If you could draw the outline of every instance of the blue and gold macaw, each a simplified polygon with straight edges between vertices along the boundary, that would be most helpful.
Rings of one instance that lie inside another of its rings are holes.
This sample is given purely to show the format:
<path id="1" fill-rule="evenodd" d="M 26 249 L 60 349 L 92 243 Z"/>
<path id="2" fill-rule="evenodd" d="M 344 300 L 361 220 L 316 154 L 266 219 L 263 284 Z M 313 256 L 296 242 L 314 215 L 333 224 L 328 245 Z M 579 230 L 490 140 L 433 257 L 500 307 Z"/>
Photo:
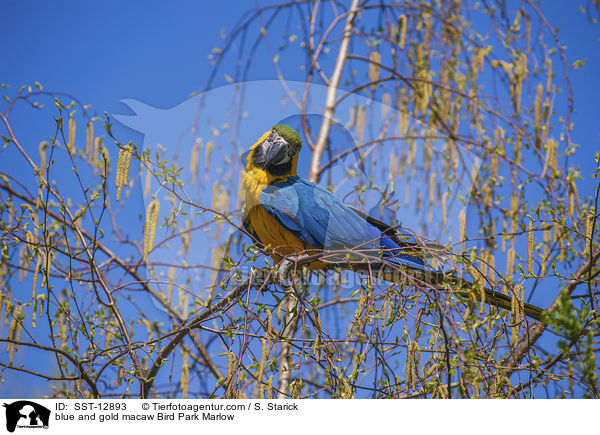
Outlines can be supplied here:
<path id="1" fill-rule="evenodd" d="M 321 253 L 320 258 L 310 264 L 311 269 L 327 269 L 341 267 L 359 271 L 373 271 L 375 276 L 386 265 L 408 269 L 427 276 L 435 281 L 448 278 L 443 273 L 428 266 L 419 251 L 426 247 L 424 244 L 406 241 L 408 234 L 401 234 L 385 224 L 345 204 L 333 194 L 324 188 L 297 176 L 297 165 L 302 142 L 298 133 L 287 125 L 275 125 L 272 129 L 263 134 L 244 156 L 245 171 L 242 182 L 246 197 L 243 215 L 243 223 L 247 231 L 264 246 L 270 248 L 269 253 L 277 263 L 287 256 Z M 511 297 L 485 288 L 486 302 L 505 309 L 511 309 Z M 531 317 L 540 319 L 541 309 L 525 303 L 525 313 Z"/>

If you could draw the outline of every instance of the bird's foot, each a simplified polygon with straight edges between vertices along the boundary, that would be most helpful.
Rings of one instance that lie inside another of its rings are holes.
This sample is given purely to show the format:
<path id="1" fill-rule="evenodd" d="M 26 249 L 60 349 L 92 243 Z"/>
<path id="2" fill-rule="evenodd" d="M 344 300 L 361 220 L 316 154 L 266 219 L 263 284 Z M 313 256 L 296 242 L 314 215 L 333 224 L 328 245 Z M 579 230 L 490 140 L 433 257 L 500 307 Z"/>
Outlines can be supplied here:
<path id="1" fill-rule="evenodd" d="M 294 256 L 290 256 L 292 257 L 287 257 L 282 260 L 279 266 L 276 276 L 276 282 L 285 287 L 285 283 L 291 271 L 295 268 L 298 258 L 298 257 Z"/>

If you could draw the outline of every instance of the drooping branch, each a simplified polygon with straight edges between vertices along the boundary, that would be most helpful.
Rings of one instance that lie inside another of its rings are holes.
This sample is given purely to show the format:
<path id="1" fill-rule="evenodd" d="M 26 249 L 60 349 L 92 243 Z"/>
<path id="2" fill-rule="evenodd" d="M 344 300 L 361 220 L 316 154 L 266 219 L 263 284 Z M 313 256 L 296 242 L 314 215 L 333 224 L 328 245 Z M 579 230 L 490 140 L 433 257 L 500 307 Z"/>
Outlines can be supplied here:
<path id="1" fill-rule="evenodd" d="M 506 368 L 500 372 L 500 376 L 508 378 L 516 369 L 546 329 L 548 325 L 543 322 L 538 322 L 530 330 L 525 332 L 519 339 L 516 349 L 509 355 L 505 359 L 500 365 Z M 553 302 L 546 310 L 550 316 L 557 310 L 559 301 L 564 295 L 571 295 L 577 286 L 585 282 L 586 279 L 592 279 L 600 274 L 600 270 L 597 269 L 592 272 L 592 270 L 597 264 L 600 259 L 600 249 L 592 255 L 590 259 L 580 266 L 574 275 L 566 284 Z"/>
<path id="2" fill-rule="evenodd" d="M 269 284 L 272 278 L 270 273 L 263 270 L 259 270 L 248 278 L 225 294 L 219 301 L 214 304 L 210 305 L 196 314 L 189 320 L 183 323 L 180 327 L 175 330 L 171 339 L 167 345 L 161 349 L 158 356 L 145 373 L 143 390 L 148 395 L 153 385 L 154 380 L 159 370 L 176 347 L 183 339 L 188 334 L 210 316 L 215 313 L 222 311 L 229 304 L 237 300 L 244 292 L 254 288 L 261 288 Z"/>

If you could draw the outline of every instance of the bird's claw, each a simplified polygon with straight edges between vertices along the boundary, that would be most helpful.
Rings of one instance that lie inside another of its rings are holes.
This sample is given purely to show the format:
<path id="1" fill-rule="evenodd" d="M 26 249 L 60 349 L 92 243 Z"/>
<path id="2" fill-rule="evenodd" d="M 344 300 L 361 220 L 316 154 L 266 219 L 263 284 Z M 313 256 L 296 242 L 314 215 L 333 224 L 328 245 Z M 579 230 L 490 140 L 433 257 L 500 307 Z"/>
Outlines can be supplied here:
<path id="1" fill-rule="evenodd" d="M 276 280 L 280 285 L 284 286 L 288 276 L 295 267 L 298 258 L 294 256 L 288 257 L 283 259 L 280 264 L 276 276 Z"/>

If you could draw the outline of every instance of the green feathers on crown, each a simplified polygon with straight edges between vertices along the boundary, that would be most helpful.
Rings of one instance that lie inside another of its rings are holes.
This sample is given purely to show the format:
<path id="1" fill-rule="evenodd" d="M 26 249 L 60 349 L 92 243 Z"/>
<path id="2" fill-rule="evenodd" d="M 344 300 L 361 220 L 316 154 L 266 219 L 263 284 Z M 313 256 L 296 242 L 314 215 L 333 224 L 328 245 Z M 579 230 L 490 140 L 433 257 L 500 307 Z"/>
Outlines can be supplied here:
<path id="1" fill-rule="evenodd" d="M 289 126 L 281 124 L 278 124 L 273 127 L 274 130 L 293 147 L 300 148 L 302 144 L 301 138 L 297 132 Z"/>

